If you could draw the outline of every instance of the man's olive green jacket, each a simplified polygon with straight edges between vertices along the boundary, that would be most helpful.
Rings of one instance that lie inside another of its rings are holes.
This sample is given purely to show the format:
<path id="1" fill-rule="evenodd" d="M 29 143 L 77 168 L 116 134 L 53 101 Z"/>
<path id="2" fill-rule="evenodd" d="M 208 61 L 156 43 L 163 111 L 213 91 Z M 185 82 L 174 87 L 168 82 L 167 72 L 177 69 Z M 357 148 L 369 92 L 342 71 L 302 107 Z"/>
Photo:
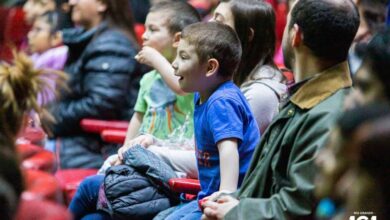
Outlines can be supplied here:
<path id="1" fill-rule="evenodd" d="M 271 219 L 302 219 L 312 215 L 315 200 L 313 195 L 315 175 L 318 171 L 314 163 L 314 157 L 319 148 L 323 147 L 335 122 L 343 110 L 344 99 L 349 92 L 352 84 L 348 64 L 343 62 L 316 75 L 303 84 L 291 98 L 271 124 L 264 134 L 260 144 L 256 149 L 249 168 L 239 191 L 234 194 L 239 200 L 239 205 L 226 214 L 225 219 L 240 220 Z"/>

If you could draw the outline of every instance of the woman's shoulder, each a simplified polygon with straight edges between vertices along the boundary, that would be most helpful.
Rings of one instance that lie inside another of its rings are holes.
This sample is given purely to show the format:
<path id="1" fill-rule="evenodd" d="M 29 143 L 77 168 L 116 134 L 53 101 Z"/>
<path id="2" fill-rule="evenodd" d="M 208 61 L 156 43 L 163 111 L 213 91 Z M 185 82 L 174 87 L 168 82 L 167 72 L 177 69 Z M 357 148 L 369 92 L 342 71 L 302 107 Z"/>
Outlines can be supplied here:
<path id="1" fill-rule="evenodd" d="M 113 28 L 109 27 L 105 29 L 100 31 L 96 37 L 96 41 L 107 41 L 105 40 L 111 41 L 122 42 L 131 43 L 131 42 L 128 36 L 122 31 L 116 28 Z"/>

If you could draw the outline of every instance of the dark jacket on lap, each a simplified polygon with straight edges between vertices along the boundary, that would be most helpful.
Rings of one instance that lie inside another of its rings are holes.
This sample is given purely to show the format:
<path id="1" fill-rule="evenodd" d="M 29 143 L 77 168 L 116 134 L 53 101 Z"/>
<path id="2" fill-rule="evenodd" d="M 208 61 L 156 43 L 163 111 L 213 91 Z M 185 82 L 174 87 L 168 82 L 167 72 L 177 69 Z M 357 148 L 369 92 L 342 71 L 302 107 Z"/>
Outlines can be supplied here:
<path id="1" fill-rule="evenodd" d="M 102 190 L 100 190 L 99 196 L 98 209 L 103 210 L 111 214 L 114 219 L 131 219 L 135 220 L 140 219 L 144 220 L 152 218 L 161 211 L 165 210 L 178 202 L 178 198 L 177 194 L 170 192 L 168 184 L 168 180 L 177 176 L 175 172 L 159 158 L 151 152 L 140 146 L 135 146 L 126 152 L 124 156 L 125 160 L 125 165 L 113 166 L 107 170 Z"/>

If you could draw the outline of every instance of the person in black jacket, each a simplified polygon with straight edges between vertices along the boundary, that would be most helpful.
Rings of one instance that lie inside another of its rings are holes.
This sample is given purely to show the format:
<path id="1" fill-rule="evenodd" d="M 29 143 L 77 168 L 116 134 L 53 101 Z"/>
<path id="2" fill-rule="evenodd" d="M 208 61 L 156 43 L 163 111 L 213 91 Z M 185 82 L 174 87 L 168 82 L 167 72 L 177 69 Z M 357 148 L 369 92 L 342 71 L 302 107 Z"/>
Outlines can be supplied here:
<path id="1" fill-rule="evenodd" d="M 98 135 L 89 134 L 82 131 L 79 124 L 82 118 L 96 118 L 110 120 L 128 120 L 132 114 L 132 108 L 137 96 L 140 73 L 139 67 L 134 58 L 138 49 L 133 28 L 133 21 L 130 13 L 127 0 L 70 0 L 69 4 L 73 7 L 72 20 L 78 26 L 83 27 L 63 31 L 63 43 L 69 47 L 68 59 L 63 70 L 69 74 L 68 91 L 63 91 L 61 99 L 49 106 L 49 110 L 54 116 L 56 122 L 52 128 L 51 140 L 46 145 L 47 149 L 55 150 L 59 156 L 59 165 L 63 168 L 97 168 L 101 166 L 105 155 L 115 151 L 113 146 L 104 145 Z M 45 119 L 42 124 L 45 125 Z"/>

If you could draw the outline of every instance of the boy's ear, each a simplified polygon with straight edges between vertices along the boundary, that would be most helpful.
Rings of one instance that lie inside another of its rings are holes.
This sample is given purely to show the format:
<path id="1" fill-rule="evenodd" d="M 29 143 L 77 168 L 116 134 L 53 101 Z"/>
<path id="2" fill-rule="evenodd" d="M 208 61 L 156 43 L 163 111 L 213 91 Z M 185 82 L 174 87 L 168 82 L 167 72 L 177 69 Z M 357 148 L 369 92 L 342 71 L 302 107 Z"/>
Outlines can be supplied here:
<path id="1" fill-rule="evenodd" d="M 219 67 L 219 63 L 217 59 L 213 58 L 212 58 L 207 61 L 207 70 L 206 77 L 209 77 L 215 75 L 218 71 Z"/>
<path id="2" fill-rule="evenodd" d="M 177 48 L 181 37 L 181 32 L 176 32 L 174 35 L 173 44 L 171 45 L 175 48 Z"/>

